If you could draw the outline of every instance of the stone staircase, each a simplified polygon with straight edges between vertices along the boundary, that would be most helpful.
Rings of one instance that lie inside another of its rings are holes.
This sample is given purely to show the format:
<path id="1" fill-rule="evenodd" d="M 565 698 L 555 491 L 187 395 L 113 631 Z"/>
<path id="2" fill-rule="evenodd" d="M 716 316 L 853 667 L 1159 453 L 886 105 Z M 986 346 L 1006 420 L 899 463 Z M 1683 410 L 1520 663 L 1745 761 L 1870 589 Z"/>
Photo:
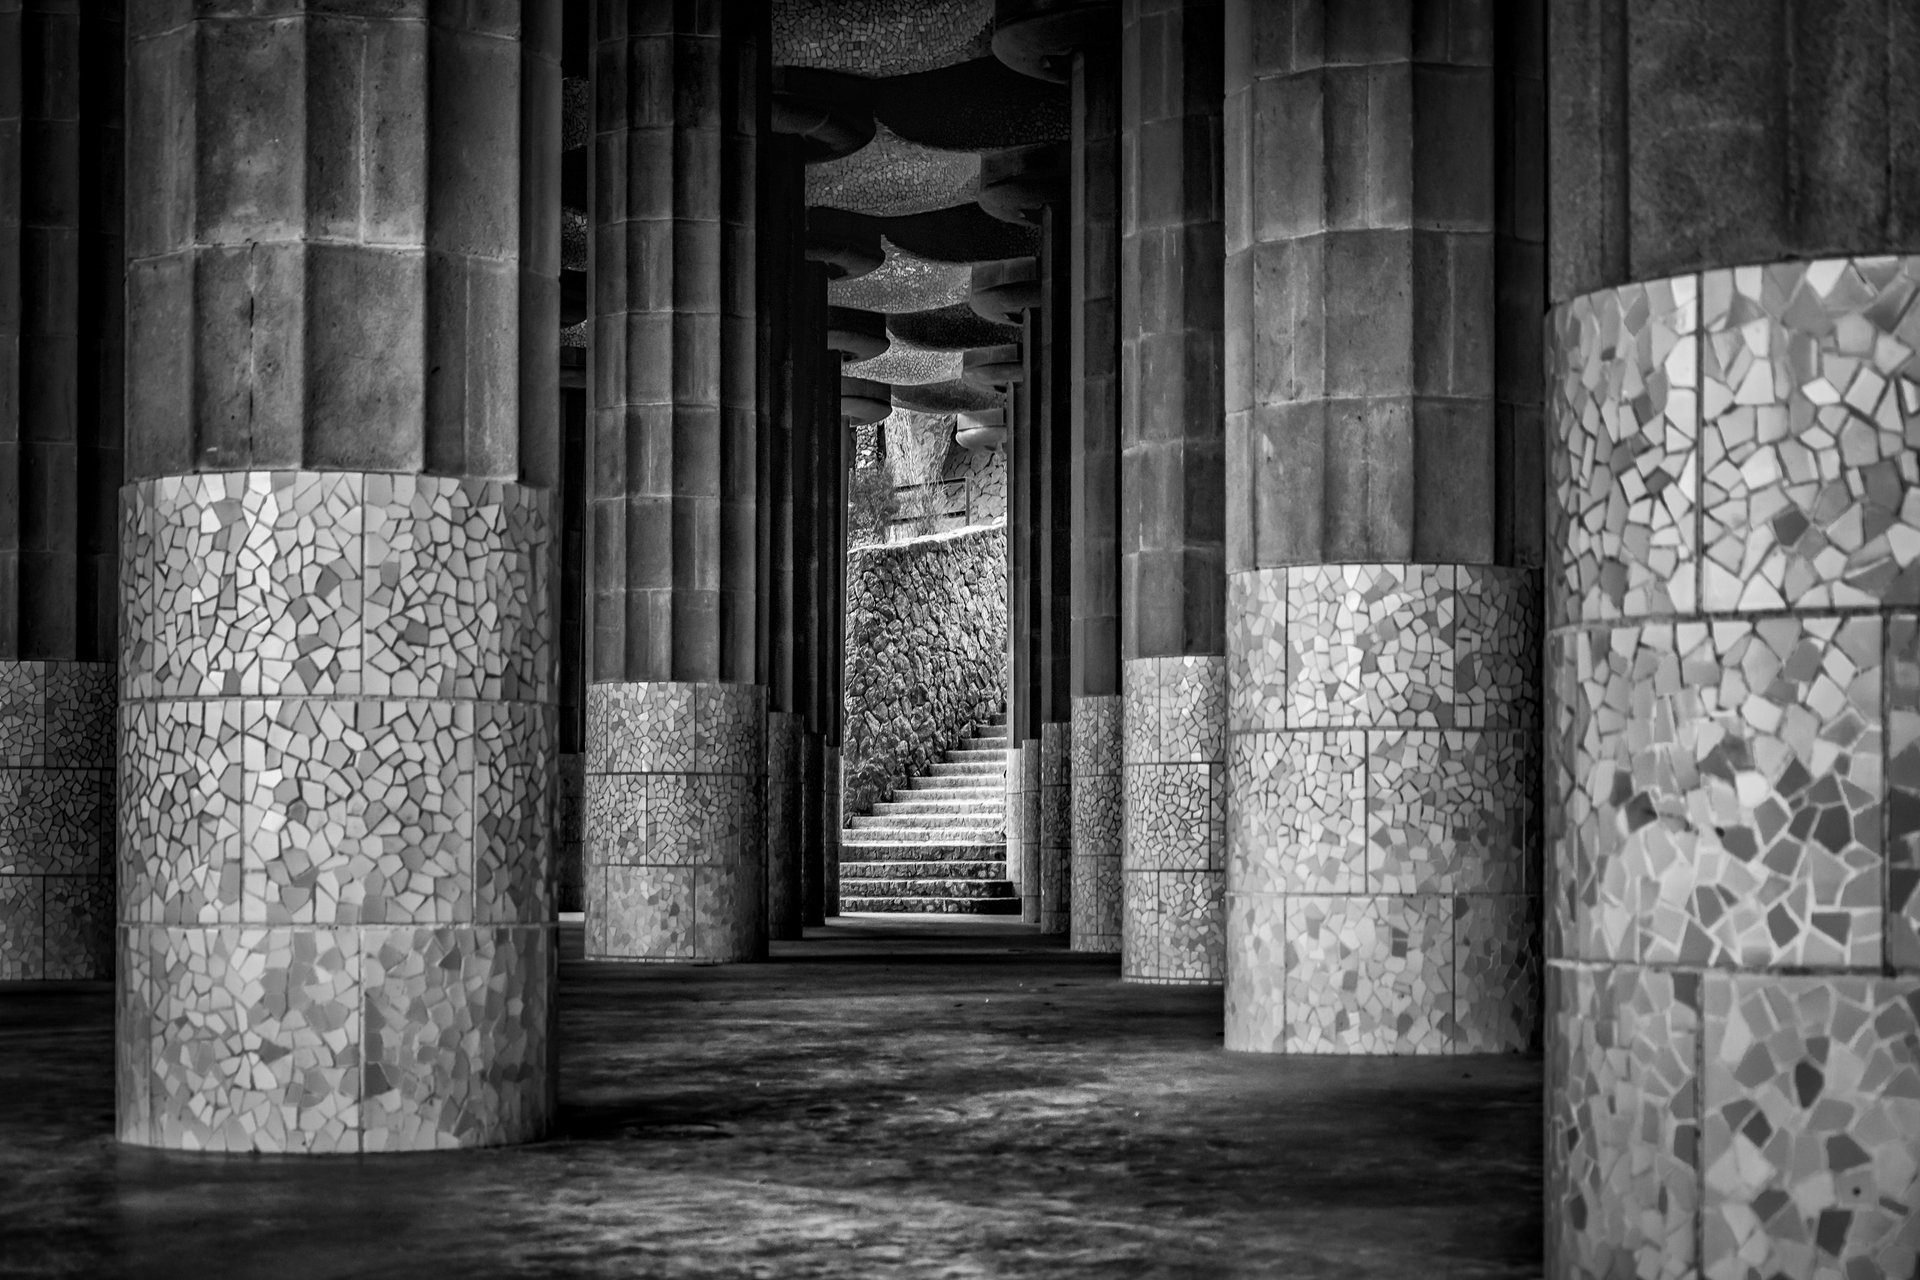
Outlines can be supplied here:
<path id="1" fill-rule="evenodd" d="M 1008 731 L 1004 712 L 979 726 L 926 775 L 912 777 L 890 802 L 877 803 L 872 814 L 852 817 L 841 844 L 841 909 L 848 912 L 1019 914 L 1020 901 L 1007 875 L 1004 818 Z"/>

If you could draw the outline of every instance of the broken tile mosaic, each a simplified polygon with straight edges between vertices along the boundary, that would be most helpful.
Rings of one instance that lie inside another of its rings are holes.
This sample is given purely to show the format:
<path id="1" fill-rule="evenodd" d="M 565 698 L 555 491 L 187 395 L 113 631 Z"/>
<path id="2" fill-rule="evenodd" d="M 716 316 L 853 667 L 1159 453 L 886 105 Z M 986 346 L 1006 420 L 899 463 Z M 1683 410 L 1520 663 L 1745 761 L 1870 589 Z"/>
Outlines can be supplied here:
<path id="1" fill-rule="evenodd" d="M 1920 324 L 1901 325 L 1920 286 L 1920 258 L 1883 257 L 1771 264 L 1705 272 L 1701 277 L 1701 604 L 1708 612 L 1920 602 L 1920 458 L 1912 447 L 1908 425 L 1920 412 Z"/>
<path id="2" fill-rule="evenodd" d="M 1546 1059 L 1548 1274 L 1587 1277 L 1631 1276 L 1639 1280 L 1683 1280 L 1697 1274 L 1695 1236 L 1701 1192 L 1701 1128 L 1698 1053 L 1702 1008 L 1699 974 L 1558 962 L 1547 969 L 1549 1012 Z"/>
<path id="3" fill-rule="evenodd" d="M 1830 1275 L 1888 1278 L 1911 1276 L 1920 1264 L 1920 1231 L 1913 1214 L 1920 1201 L 1920 1064 L 1913 1047 L 1920 1042 L 1920 981 L 1912 978 L 1708 974 L 1705 983 L 1705 1045 L 1702 1087 L 1704 1194 L 1701 1229 L 1703 1272 L 1707 1275 Z"/>
<path id="4" fill-rule="evenodd" d="M 1695 607 L 1696 515 L 1699 498 L 1697 329 L 1699 313 L 1698 279 L 1686 276 L 1584 295 L 1556 309 L 1548 319 L 1547 407 L 1550 437 L 1548 544 L 1558 552 L 1558 570 L 1549 574 L 1549 617 L 1553 624 L 1688 612 Z"/>
<path id="5" fill-rule="evenodd" d="M 1452 900 L 1442 897 L 1324 897 L 1297 895 L 1287 897 L 1285 961 L 1286 1052 L 1298 1053 L 1446 1053 L 1452 1037 L 1454 974 Z"/>
<path id="6" fill-rule="evenodd" d="M 1881 621 L 1810 617 L 1704 623 L 1655 623 L 1579 633 L 1569 638 L 1577 680 L 1579 740 L 1553 735 L 1574 785 L 1565 805 L 1563 846 L 1554 905 L 1570 957 L 1753 967 L 1782 965 L 1877 966 L 1881 959 L 1882 855 Z"/>
<path id="7" fill-rule="evenodd" d="M 768 735 L 764 688 L 680 681 L 589 686 L 587 703 L 586 830 L 588 956 L 601 959 L 718 962 L 764 955 L 767 937 Z"/>

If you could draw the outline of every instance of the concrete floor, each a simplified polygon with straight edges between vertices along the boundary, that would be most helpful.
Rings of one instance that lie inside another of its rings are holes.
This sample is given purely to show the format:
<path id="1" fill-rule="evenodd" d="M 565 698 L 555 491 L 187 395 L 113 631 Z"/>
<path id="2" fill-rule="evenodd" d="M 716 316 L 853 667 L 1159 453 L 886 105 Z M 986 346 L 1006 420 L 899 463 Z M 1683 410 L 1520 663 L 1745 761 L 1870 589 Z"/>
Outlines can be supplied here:
<path id="1" fill-rule="evenodd" d="M 1528 1277 L 1540 1275 L 1540 1062 L 1530 1059 L 1282 1059 L 1222 1053 L 1218 991 L 1122 986 L 1116 958 L 1084 957 L 1004 920 L 847 916 L 757 965 L 699 969 L 563 964 L 562 1121 L 554 1140 L 530 1147 L 439 1155 L 294 1159 L 186 1156 L 118 1147 L 112 1140 L 111 991 L 104 985 L 43 987 L 0 993 L 0 1273 L 9 1276 L 356 1277 L 517 1276 Z M 567 925 L 568 956 L 579 956 L 579 927 Z"/>

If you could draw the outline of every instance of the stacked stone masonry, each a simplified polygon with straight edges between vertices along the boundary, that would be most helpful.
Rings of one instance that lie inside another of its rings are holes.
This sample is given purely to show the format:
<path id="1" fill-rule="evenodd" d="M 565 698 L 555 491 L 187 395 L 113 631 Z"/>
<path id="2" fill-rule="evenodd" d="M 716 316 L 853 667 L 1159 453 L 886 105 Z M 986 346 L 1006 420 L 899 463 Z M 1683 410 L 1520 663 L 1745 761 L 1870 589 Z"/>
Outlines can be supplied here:
<path id="1" fill-rule="evenodd" d="M 0 662 L 0 981 L 107 979 L 113 974 L 115 671 L 109 662 Z"/>
<path id="2" fill-rule="evenodd" d="M 253 471 L 156 478 L 123 489 L 119 741 L 119 1137 L 130 1142 L 189 1149 L 344 1152 L 510 1143 L 540 1136 L 553 1110 L 549 1031 L 555 960 L 547 849 L 555 731 L 550 685 L 548 494 L 513 483 L 382 474 Z"/>
<path id="3" fill-rule="evenodd" d="M 1336 564 L 1255 570 L 1230 578 L 1228 909 L 1227 1046 L 1263 1052 L 1392 1054 L 1521 1051 L 1538 1042 L 1538 821 L 1535 810 L 1537 577 L 1532 570 L 1460 565 Z"/>
<path id="4" fill-rule="evenodd" d="M 639 682 L 592 685 L 588 691 L 587 814 L 585 954 L 591 959 L 715 963 L 762 958 L 766 952 L 767 918 L 765 795 L 766 733 L 765 691 L 761 686 L 704 682 Z"/>
<path id="5" fill-rule="evenodd" d="M 847 558 L 846 653 L 858 656 L 845 671 L 844 813 L 865 813 L 913 776 L 924 773 L 971 730 L 1001 708 L 1007 689 L 1006 532 L 1002 525 L 853 550 Z"/>
<path id="6" fill-rule="evenodd" d="M 1587 293 L 1548 317 L 1553 536 L 1548 608 L 1548 1180 L 1550 1272 L 1565 1275 L 1910 1277 L 1920 1259 L 1920 1056 L 1920 540 L 1920 258 L 1879 256 L 1721 269 Z"/>
<path id="7" fill-rule="evenodd" d="M 1071 768 L 1071 722 L 1043 723 L 1038 760 L 1037 823 L 1038 922 L 1042 933 L 1069 934 L 1071 926 L 1071 869 L 1072 849 L 1070 772 Z"/>
<path id="8" fill-rule="evenodd" d="M 1224 884 L 1226 861 L 1226 659 L 1214 655 L 1136 659 L 1123 664 L 1122 754 L 1123 838 L 1122 975 L 1128 981 L 1219 984 L 1225 976 Z"/>
<path id="9" fill-rule="evenodd" d="M 1071 949 L 1081 952 L 1118 953 L 1121 949 L 1122 751 L 1121 698 L 1114 695 L 1073 698 L 1070 729 Z"/>

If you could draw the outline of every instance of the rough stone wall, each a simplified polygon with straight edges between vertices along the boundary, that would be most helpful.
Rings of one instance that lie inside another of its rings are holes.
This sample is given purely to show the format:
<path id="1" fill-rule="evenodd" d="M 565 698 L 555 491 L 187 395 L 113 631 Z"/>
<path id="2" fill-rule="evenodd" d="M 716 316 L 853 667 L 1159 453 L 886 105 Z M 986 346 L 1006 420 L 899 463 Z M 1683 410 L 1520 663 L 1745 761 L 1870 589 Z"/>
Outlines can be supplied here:
<path id="1" fill-rule="evenodd" d="M 1007 691 L 1007 545 L 1004 525 L 954 531 L 905 542 L 859 549 L 850 554 L 847 579 L 847 663 L 845 704 L 844 813 L 863 813 L 956 744 L 972 724 L 999 710 Z"/>

